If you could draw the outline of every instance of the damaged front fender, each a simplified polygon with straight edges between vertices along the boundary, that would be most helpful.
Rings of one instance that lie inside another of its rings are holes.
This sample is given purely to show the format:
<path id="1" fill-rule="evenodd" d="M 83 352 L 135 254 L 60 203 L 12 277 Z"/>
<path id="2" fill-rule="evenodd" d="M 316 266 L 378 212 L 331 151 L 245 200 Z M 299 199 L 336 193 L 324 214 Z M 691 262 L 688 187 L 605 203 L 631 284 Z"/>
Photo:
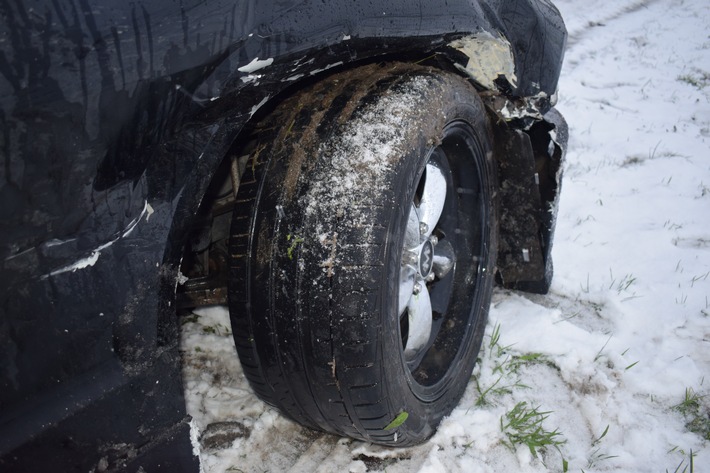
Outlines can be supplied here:
<path id="1" fill-rule="evenodd" d="M 553 107 L 557 94 L 539 90 L 536 94 L 528 96 L 516 96 L 518 85 L 514 49 L 504 36 L 483 32 L 463 37 L 449 43 L 449 58 L 455 67 L 467 75 L 478 87 L 489 111 L 494 130 L 495 148 L 500 186 L 500 223 L 498 265 L 498 282 L 505 287 L 536 293 L 545 293 L 549 290 L 553 273 L 551 253 L 567 138 L 567 126 L 563 118 Z"/>

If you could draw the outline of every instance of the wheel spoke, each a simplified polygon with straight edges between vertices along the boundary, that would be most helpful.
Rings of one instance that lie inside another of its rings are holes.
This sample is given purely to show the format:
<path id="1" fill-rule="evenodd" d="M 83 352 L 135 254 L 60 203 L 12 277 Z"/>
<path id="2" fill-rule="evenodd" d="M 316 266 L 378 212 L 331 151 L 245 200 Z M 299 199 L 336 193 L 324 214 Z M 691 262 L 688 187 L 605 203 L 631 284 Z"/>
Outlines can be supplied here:
<path id="1" fill-rule="evenodd" d="M 404 249 L 407 250 L 412 250 L 419 246 L 421 238 L 419 219 L 419 210 L 413 205 L 412 205 L 409 213 L 407 225 L 405 232 Z"/>
<path id="2" fill-rule="evenodd" d="M 456 261 L 455 252 L 451 244 L 448 240 L 439 240 L 434 250 L 433 267 L 433 272 L 438 279 L 441 279 L 447 275 L 455 265 Z"/>
<path id="3" fill-rule="evenodd" d="M 426 176 L 421 201 L 419 207 L 419 216 L 420 222 L 426 224 L 427 229 L 424 234 L 428 237 L 432 232 L 437 224 L 442 213 L 446 199 L 447 189 L 447 184 L 446 179 L 441 169 L 433 164 L 429 162 L 426 166 Z"/>
<path id="4" fill-rule="evenodd" d="M 420 282 L 422 287 L 418 294 L 412 295 L 407 306 L 408 312 L 408 336 L 406 346 L 404 351 L 405 359 L 410 360 L 416 357 L 418 353 L 428 342 L 431 334 L 432 320 L 432 312 L 430 296 L 423 282 Z"/>
<path id="5" fill-rule="evenodd" d="M 399 291 L 398 314 L 401 316 L 407 307 L 409 301 L 412 297 L 414 289 L 416 270 L 409 265 L 403 265 L 400 272 Z"/>

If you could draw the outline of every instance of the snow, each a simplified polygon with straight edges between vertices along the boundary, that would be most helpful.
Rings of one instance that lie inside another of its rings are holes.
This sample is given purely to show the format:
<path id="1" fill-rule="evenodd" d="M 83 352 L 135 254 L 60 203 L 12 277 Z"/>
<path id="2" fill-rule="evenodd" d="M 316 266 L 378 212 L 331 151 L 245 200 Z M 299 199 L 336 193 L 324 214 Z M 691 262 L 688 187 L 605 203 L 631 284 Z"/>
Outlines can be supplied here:
<path id="1" fill-rule="evenodd" d="M 416 448 L 390 449 L 310 431 L 289 421 L 254 397 L 242 375 L 230 334 L 227 310 L 220 307 L 202 309 L 182 326 L 188 412 L 192 415 L 203 471 L 438 472 L 532 472 L 563 471 L 563 458 L 570 471 L 672 472 L 688 466 L 692 450 L 696 472 L 710 465 L 710 443 L 686 426 L 694 418 L 677 408 L 689 388 L 700 396 L 700 412 L 708 424 L 710 359 L 710 38 L 707 31 L 710 6 L 705 0 L 628 1 L 562 0 L 557 1 L 572 34 L 561 79 L 558 107 L 570 124 L 570 140 L 554 248 L 555 274 L 550 295 L 540 296 L 496 289 L 480 362 L 462 400 L 431 440 Z M 548 431 L 558 430 L 565 443 L 532 453 L 525 445 L 510 445 L 500 421 L 520 401 L 549 413 L 542 425 Z M 210 423 L 227 422 L 225 429 L 234 435 L 210 438 Z"/>
<path id="2" fill-rule="evenodd" d="M 355 199 L 361 199 L 365 202 L 373 198 L 371 189 L 382 188 L 385 174 L 392 166 L 393 156 L 401 156 L 404 138 L 401 132 L 401 128 L 416 106 L 416 85 L 420 79 L 416 79 L 412 88 L 401 92 L 399 95 L 385 97 L 346 124 L 342 135 L 328 140 L 322 145 L 319 154 L 324 154 L 330 169 L 323 178 L 314 179 L 311 188 L 305 197 L 307 203 L 306 215 L 324 211 L 334 214 L 341 211 Z M 369 189 L 363 188 L 363 182 L 372 182 Z M 352 169 L 360 169 L 358 175 L 353 175 Z M 325 243 L 325 238 L 320 239 Z"/>
<path id="3" fill-rule="evenodd" d="M 250 74 L 256 71 L 267 67 L 273 64 L 274 58 L 268 58 L 261 61 L 257 56 L 249 63 L 245 65 L 238 68 L 238 71 Z"/>

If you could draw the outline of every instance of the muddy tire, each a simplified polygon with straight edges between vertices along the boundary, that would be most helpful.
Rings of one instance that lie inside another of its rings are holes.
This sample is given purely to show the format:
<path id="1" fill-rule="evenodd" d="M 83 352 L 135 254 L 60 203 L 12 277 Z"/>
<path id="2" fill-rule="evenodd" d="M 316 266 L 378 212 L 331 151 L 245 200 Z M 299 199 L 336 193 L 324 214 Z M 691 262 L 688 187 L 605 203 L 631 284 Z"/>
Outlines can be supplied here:
<path id="1" fill-rule="evenodd" d="M 491 298 L 496 250 L 496 176 L 490 150 L 490 133 L 483 107 L 474 89 L 463 78 L 437 70 L 409 65 L 370 66 L 330 77 L 287 100 L 259 125 L 259 141 L 246 167 L 233 216 L 231 243 L 230 310 L 234 336 L 244 371 L 255 392 L 265 401 L 305 426 L 384 445 L 408 446 L 430 438 L 442 418 L 456 406 L 465 389 L 479 351 Z"/>

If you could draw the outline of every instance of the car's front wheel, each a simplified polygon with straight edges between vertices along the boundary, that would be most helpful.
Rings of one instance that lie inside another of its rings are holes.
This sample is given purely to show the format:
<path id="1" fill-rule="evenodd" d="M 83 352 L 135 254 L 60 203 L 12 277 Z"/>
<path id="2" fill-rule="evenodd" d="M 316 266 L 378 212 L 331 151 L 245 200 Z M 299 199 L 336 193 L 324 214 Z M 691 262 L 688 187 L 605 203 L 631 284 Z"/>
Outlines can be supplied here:
<path id="1" fill-rule="evenodd" d="M 259 137 L 242 182 L 233 219 L 231 245 L 230 310 L 237 348 L 246 376 L 259 396 L 304 425 L 385 445 L 414 445 L 430 437 L 440 421 L 458 402 L 468 381 L 480 347 L 491 296 L 496 248 L 496 178 L 485 111 L 473 87 L 460 77 L 434 69 L 405 65 L 369 66 L 330 77 L 286 101 L 259 126 Z"/>

